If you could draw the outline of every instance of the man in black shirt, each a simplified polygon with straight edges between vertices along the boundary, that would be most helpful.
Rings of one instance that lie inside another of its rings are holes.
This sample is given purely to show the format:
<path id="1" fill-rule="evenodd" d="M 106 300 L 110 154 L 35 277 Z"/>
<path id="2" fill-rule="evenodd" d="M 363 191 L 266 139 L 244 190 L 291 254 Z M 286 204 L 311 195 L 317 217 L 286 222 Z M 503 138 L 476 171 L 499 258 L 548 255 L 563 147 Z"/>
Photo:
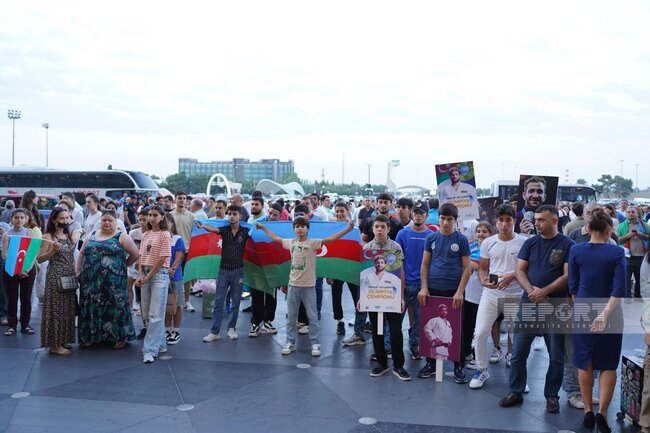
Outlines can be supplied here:
<path id="1" fill-rule="evenodd" d="M 404 227 L 395 217 L 389 215 L 390 207 L 392 203 L 392 196 L 387 193 L 382 193 L 377 196 L 377 205 L 376 210 L 378 215 L 384 215 L 389 218 L 390 224 L 390 228 L 388 236 L 390 239 L 395 240 L 398 232 Z M 362 239 L 364 243 L 369 243 L 375 238 L 372 229 L 375 216 L 367 218 L 362 229 Z"/>
<path id="2" fill-rule="evenodd" d="M 239 310 L 243 281 L 243 259 L 246 243 L 249 238 L 249 229 L 240 226 L 240 208 L 234 204 L 227 207 L 228 226 L 220 227 L 207 226 L 197 222 L 197 226 L 210 232 L 217 233 L 222 237 L 222 248 L 221 261 L 216 288 L 212 327 L 209 334 L 203 338 L 204 343 L 218 340 L 225 303 L 226 295 L 230 289 L 232 300 L 232 316 L 228 325 L 228 337 L 232 340 L 237 339 L 236 326 Z"/>

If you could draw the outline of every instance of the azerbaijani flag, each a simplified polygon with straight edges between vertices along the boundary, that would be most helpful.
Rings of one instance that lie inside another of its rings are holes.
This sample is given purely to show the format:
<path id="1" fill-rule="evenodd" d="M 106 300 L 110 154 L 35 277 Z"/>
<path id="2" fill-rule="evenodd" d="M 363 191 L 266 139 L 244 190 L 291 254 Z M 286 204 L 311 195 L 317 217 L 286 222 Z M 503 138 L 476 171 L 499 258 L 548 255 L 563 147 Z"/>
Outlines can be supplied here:
<path id="1" fill-rule="evenodd" d="M 191 280 L 200 279 L 217 279 L 221 261 L 222 243 L 222 239 L 220 235 L 199 228 L 194 224 L 192 228 L 192 234 L 183 275 L 183 283 Z M 201 222 L 204 226 L 221 227 L 225 227 L 229 226 L 228 220 L 202 220 Z M 240 226 L 251 229 L 253 226 L 247 223 L 240 222 Z"/>
<path id="2" fill-rule="evenodd" d="M 9 240 L 6 254 L 5 271 L 12 277 L 18 274 L 29 271 L 35 261 L 41 245 L 42 240 L 38 238 L 34 238 L 17 236 L 9 236 Z"/>
<path id="3" fill-rule="evenodd" d="M 291 257 L 289 251 L 284 249 L 280 243 L 274 242 L 261 230 L 253 230 L 244 257 L 244 281 L 248 286 L 271 293 L 276 287 L 288 284 Z M 317 254 L 316 267 L 316 276 L 321 277 L 338 279 L 359 285 L 361 254 L 362 249 L 361 245 L 360 232 L 356 228 L 337 241 L 326 244 Z M 342 222 L 325 222 L 315 221 L 310 223 L 309 238 L 316 239 L 323 239 L 346 228 L 348 223 Z M 263 224 L 283 239 L 294 239 L 295 235 L 291 222 L 271 222 Z"/>

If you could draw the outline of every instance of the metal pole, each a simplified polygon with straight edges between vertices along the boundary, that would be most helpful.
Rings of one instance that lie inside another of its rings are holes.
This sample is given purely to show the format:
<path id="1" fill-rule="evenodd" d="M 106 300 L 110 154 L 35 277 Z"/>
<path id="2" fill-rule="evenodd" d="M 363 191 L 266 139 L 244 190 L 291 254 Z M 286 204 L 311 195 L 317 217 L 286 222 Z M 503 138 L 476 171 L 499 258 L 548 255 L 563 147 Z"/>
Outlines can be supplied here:
<path id="1" fill-rule="evenodd" d="M 46 132 L 46 167 L 49 167 L 49 142 L 48 138 L 49 130 L 49 123 L 42 123 L 42 127 L 45 128 Z"/>
<path id="2" fill-rule="evenodd" d="M 638 177 L 639 163 L 636 163 L 636 171 L 635 186 L 638 191 L 639 188 L 638 181 Z"/>
<path id="3" fill-rule="evenodd" d="M 368 184 L 371 184 L 370 179 L 370 168 L 372 164 L 368 164 Z"/>
<path id="4" fill-rule="evenodd" d="M 15 166 L 15 121 L 16 119 L 20 119 L 22 113 L 18 110 L 8 110 L 8 118 L 12 120 L 12 166 Z"/>
<path id="5" fill-rule="evenodd" d="M 12 166 L 15 166 L 15 120 L 16 119 L 12 118 Z"/>
<path id="6" fill-rule="evenodd" d="M 623 177 L 623 166 L 624 160 L 620 160 L 621 164 L 621 171 L 620 176 Z"/>

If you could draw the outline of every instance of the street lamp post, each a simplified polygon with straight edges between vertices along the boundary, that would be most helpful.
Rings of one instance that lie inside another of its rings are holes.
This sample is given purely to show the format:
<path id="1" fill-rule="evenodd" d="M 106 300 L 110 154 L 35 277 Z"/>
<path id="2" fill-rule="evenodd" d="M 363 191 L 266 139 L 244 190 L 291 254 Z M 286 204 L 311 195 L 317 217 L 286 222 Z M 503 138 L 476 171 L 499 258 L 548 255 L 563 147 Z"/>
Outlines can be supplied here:
<path id="1" fill-rule="evenodd" d="M 15 120 L 21 118 L 21 111 L 19 110 L 8 110 L 8 118 L 12 120 L 12 166 L 16 165 L 15 164 Z"/>
<path id="2" fill-rule="evenodd" d="M 48 139 L 49 127 L 49 123 L 42 123 L 42 127 L 45 128 L 46 132 L 46 167 L 49 167 L 49 146 Z"/>

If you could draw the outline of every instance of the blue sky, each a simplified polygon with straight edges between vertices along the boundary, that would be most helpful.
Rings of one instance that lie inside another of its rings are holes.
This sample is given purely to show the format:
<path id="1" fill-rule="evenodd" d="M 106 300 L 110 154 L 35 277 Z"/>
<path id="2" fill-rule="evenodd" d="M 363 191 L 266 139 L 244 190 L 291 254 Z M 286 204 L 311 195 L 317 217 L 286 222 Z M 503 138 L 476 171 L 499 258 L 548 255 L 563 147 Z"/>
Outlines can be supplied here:
<path id="1" fill-rule="evenodd" d="M 650 186 L 650 42 L 650 4 L 646 2 L 403 2 L 231 2 L 194 2 L 186 4 L 147 1 L 100 4 L 94 2 L 38 1 L 4 3 L 0 20 L 0 157 L 11 161 L 11 125 L 5 110 L 20 109 L 23 117 L 16 124 L 16 164 L 45 165 L 45 121 L 50 123 L 50 167 L 100 169 L 110 165 L 164 175 L 176 172 L 180 156 L 206 161 L 237 157 L 294 159 L 300 177 L 318 179 L 324 169 L 326 178 L 340 182 L 342 162 L 345 158 L 345 181 L 366 182 L 370 165 L 372 183 L 385 182 L 388 160 L 401 160 L 392 175 L 397 184 L 434 185 L 434 164 L 474 159 L 478 186 L 487 186 L 497 178 L 515 178 L 521 173 L 566 176 L 594 181 L 603 173 L 620 174 L 622 162 L 624 176 L 635 180 L 638 162 L 640 187 Z"/>

